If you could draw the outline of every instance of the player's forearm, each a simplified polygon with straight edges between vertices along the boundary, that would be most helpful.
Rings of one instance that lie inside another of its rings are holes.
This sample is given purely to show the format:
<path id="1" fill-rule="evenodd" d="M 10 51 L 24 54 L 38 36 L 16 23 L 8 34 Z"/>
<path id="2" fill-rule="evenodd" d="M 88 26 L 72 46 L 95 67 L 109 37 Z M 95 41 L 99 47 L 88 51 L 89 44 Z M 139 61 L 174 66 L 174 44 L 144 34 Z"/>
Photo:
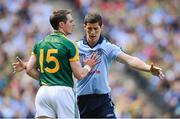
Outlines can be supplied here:
<path id="1" fill-rule="evenodd" d="M 80 79 L 82 79 L 87 76 L 90 71 L 91 71 L 91 67 L 87 65 L 86 65 L 82 68 L 81 77 Z"/>
<path id="2" fill-rule="evenodd" d="M 134 68 L 138 70 L 149 72 L 150 72 L 150 68 L 151 66 L 147 64 L 143 61 L 135 57 L 133 57 L 129 60 L 128 65 L 129 65 Z"/>
<path id="3" fill-rule="evenodd" d="M 40 72 L 34 67 L 32 70 L 28 71 L 26 70 L 26 72 L 28 75 L 36 80 L 39 80 L 40 78 Z M 26 69 L 27 69 L 27 63 L 29 62 L 24 62 L 25 68 Z"/>
<path id="4" fill-rule="evenodd" d="M 132 67 L 133 68 L 137 69 L 138 70 L 149 72 L 150 72 L 150 68 L 151 66 L 147 64 L 143 61 L 140 59 L 136 57 L 134 57 L 122 52 L 123 53 L 121 53 L 118 55 L 117 60 L 118 62 L 126 64 Z"/>
<path id="5" fill-rule="evenodd" d="M 86 65 L 82 68 L 81 66 L 80 69 L 77 69 L 78 72 L 74 74 L 75 77 L 79 80 L 80 80 L 86 77 L 91 70 L 91 68 L 87 65 Z"/>
<path id="6" fill-rule="evenodd" d="M 30 70 L 26 70 L 26 72 L 28 75 L 36 80 L 39 80 L 40 78 L 40 72 L 35 68 L 34 68 Z"/>
<path id="7" fill-rule="evenodd" d="M 77 65 L 71 65 L 72 67 L 73 73 L 76 79 L 80 80 L 86 77 L 91 70 L 91 67 L 87 65 L 86 65 L 83 67 L 81 67 L 80 63 L 77 63 Z M 76 66 L 76 67 L 75 68 L 75 66 Z"/>
<path id="8" fill-rule="evenodd" d="M 84 65 L 86 66 L 82 67 L 79 61 L 75 61 L 77 62 L 70 62 L 71 67 L 74 77 L 79 80 L 83 79 L 85 76 L 88 76 L 86 75 L 90 72 L 91 68 L 89 65 Z"/>
<path id="9" fill-rule="evenodd" d="M 36 56 L 35 55 L 31 55 L 31 56 L 26 66 L 26 73 L 33 78 L 37 80 L 41 79 L 40 78 L 40 73 L 37 69 L 36 66 L 37 68 L 36 60 Z"/>

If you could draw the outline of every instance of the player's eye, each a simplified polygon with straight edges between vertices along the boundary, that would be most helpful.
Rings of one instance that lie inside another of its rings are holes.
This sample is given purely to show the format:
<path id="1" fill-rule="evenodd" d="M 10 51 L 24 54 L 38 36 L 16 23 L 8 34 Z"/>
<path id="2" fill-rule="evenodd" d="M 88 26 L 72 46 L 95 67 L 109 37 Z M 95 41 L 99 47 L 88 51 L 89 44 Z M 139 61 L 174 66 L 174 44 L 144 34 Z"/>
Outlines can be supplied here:
<path id="1" fill-rule="evenodd" d="M 98 30 L 98 28 L 94 28 L 94 30 Z"/>

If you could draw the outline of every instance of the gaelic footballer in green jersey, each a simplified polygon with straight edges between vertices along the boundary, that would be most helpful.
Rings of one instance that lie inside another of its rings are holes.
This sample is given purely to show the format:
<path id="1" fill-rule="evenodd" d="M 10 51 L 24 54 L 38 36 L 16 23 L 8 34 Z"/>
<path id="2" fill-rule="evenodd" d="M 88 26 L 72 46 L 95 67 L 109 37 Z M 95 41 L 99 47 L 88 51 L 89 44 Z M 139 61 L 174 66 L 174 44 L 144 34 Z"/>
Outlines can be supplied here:
<path id="1" fill-rule="evenodd" d="M 40 85 L 45 84 L 50 86 L 54 85 L 58 85 L 65 86 L 73 87 L 73 84 L 72 71 L 70 66 L 70 62 L 79 60 L 79 54 L 77 48 L 72 41 L 71 41 L 67 38 L 61 33 L 56 32 L 49 35 L 43 40 L 35 45 L 34 48 L 33 54 L 35 54 L 39 65 L 38 66 L 40 70 L 41 75 L 40 76 Z"/>

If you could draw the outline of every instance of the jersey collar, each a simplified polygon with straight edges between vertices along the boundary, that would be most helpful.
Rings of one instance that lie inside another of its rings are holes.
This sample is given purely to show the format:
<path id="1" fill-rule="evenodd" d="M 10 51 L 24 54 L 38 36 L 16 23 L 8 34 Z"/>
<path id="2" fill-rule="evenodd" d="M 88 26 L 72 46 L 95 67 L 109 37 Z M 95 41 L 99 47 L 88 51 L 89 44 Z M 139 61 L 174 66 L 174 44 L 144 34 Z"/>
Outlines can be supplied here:
<path id="1" fill-rule="evenodd" d="M 65 36 L 65 34 L 61 32 L 57 31 L 53 31 L 55 32 L 53 34 L 57 35 L 61 35 Z"/>
<path id="2" fill-rule="evenodd" d="M 99 44 L 101 44 L 103 42 L 104 38 L 103 34 L 102 36 L 101 34 L 100 37 L 98 41 L 93 47 L 89 45 L 87 39 L 85 35 L 83 39 L 83 44 L 86 45 L 87 45 L 91 48 L 93 48 Z"/>

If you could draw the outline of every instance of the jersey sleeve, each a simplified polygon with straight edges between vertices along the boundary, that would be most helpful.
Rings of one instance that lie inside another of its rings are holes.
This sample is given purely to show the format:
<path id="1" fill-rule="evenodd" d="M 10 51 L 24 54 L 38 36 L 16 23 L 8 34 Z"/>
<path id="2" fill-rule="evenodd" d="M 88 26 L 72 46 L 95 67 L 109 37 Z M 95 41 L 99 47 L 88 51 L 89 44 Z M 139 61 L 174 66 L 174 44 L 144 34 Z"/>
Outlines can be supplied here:
<path id="1" fill-rule="evenodd" d="M 69 48 L 69 61 L 72 62 L 80 60 L 79 59 L 79 54 L 78 49 L 75 43 L 71 43 L 71 44 Z"/>
<path id="2" fill-rule="evenodd" d="M 109 43 L 108 42 L 107 47 L 109 50 L 108 49 L 108 54 L 111 59 L 116 59 L 119 54 L 123 52 L 121 48 L 121 47 L 118 46 L 114 44 Z"/>
<path id="3" fill-rule="evenodd" d="M 35 44 L 32 52 L 32 55 L 37 55 L 37 44 Z"/>

